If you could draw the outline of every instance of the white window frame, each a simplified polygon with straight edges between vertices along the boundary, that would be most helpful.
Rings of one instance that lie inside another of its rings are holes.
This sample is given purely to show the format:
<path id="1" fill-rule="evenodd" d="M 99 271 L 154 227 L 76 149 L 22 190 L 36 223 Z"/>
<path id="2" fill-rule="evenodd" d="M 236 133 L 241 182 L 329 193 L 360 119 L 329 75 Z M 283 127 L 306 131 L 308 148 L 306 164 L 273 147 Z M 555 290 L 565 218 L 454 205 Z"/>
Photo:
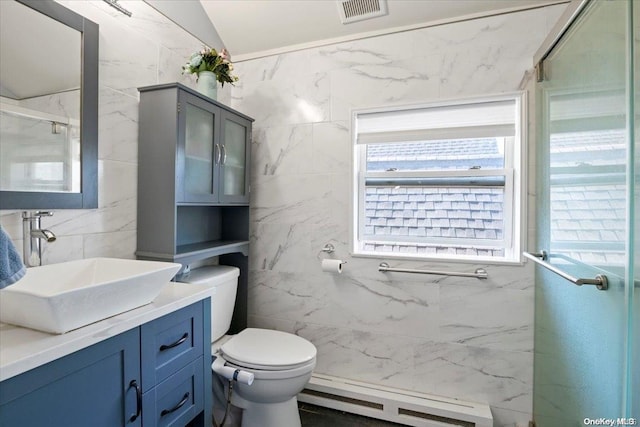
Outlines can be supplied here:
<path id="1" fill-rule="evenodd" d="M 526 246 L 525 235 L 526 193 L 527 113 L 527 95 L 525 91 L 495 95 L 444 101 L 424 104 L 352 110 L 352 124 L 351 128 L 352 146 L 352 187 L 350 241 L 351 255 L 357 257 L 388 258 L 414 260 L 425 260 L 499 264 L 522 264 L 521 253 Z M 454 239 L 404 236 L 399 240 L 391 236 L 374 239 L 366 239 L 365 228 L 365 179 L 370 178 L 386 178 L 390 180 L 405 178 L 416 178 L 479 177 L 482 176 L 505 176 L 504 189 L 503 212 L 503 223 L 504 229 L 503 240 L 490 240 L 470 239 L 465 242 L 477 248 L 493 248 L 504 247 L 504 257 L 439 254 L 427 254 L 369 251 L 364 250 L 364 242 L 369 243 L 423 243 L 453 247 L 464 242 L 459 238 Z M 405 171 L 366 172 L 366 144 L 358 144 L 358 115 L 416 109 L 433 108 L 471 104 L 478 104 L 496 101 L 515 101 L 516 108 L 515 127 L 515 134 L 513 138 L 505 138 L 504 151 L 504 169 L 483 169 L 409 172 Z"/>

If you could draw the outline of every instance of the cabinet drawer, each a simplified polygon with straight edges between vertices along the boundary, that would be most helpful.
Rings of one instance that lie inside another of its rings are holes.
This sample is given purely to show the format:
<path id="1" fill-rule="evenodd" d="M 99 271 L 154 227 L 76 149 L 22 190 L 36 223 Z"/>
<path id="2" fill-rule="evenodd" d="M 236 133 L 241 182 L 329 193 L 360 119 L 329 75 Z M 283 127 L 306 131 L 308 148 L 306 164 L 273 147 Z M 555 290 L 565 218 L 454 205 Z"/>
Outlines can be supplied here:
<path id="1" fill-rule="evenodd" d="M 203 303 L 199 302 L 192 305 L 143 325 L 141 329 L 142 377 L 142 387 L 145 392 L 195 360 L 203 354 Z"/>
<path id="2" fill-rule="evenodd" d="M 199 413 L 203 410 L 204 404 L 203 357 L 200 357 L 165 380 L 154 388 L 143 395 L 143 425 L 163 427 L 174 426 L 184 426 Z"/>

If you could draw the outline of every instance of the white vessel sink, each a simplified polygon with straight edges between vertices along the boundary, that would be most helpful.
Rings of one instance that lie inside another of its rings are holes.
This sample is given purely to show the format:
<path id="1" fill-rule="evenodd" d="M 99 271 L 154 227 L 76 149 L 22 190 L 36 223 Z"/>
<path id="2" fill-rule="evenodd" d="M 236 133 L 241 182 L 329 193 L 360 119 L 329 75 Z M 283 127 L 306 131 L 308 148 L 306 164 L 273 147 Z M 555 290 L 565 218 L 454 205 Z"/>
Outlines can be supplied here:
<path id="1" fill-rule="evenodd" d="M 20 281 L 0 291 L 0 321 L 20 326 L 53 333 L 63 333 L 141 306 L 152 302 L 163 288 L 180 269 L 180 264 L 164 262 L 103 258 L 94 258 L 30 268 Z"/>

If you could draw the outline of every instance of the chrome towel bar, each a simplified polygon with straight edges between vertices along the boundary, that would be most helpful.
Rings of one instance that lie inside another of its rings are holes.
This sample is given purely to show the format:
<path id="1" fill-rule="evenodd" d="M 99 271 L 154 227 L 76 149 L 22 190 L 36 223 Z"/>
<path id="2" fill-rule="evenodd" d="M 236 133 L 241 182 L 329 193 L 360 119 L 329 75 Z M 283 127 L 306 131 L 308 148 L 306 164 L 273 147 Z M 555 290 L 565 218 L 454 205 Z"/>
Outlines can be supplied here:
<path id="1" fill-rule="evenodd" d="M 561 270 L 547 262 L 548 256 L 547 252 L 543 250 L 537 253 L 523 252 L 523 255 L 528 258 L 547 269 L 578 286 L 587 285 L 595 285 L 600 290 L 608 290 L 608 280 L 605 275 L 599 274 L 593 279 L 583 278 L 576 278 Z"/>
<path id="2" fill-rule="evenodd" d="M 428 274 L 462 277 L 471 277 L 481 279 L 487 279 L 488 275 L 487 271 L 481 268 L 476 269 L 474 273 L 452 272 L 433 270 L 426 270 L 414 269 L 400 268 L 390 267 L 388 263 L 384 262 L 379 264 L 378 271 L 383 272 L 398 272 L 405 273 Z"/>

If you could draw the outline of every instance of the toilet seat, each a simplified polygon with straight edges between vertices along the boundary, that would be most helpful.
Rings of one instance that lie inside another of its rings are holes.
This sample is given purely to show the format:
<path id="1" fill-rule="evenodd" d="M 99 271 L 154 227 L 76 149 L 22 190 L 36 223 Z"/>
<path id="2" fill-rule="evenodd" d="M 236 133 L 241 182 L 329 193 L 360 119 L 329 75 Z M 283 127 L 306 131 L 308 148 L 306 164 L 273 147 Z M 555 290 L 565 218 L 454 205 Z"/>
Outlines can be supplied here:
<path id="1" fill-rule="evenodd" d="M 279 331 L 253 328 L 247 328 L 224 343 L 220 348 L 222 354 L 225 360 L 235 365 L 252 369 L 270 371 L 290 370 L 307 366 L 312 362 L 315 364 L 316 350 L 315 346 L 305 339 L 295 335 Z"/>

